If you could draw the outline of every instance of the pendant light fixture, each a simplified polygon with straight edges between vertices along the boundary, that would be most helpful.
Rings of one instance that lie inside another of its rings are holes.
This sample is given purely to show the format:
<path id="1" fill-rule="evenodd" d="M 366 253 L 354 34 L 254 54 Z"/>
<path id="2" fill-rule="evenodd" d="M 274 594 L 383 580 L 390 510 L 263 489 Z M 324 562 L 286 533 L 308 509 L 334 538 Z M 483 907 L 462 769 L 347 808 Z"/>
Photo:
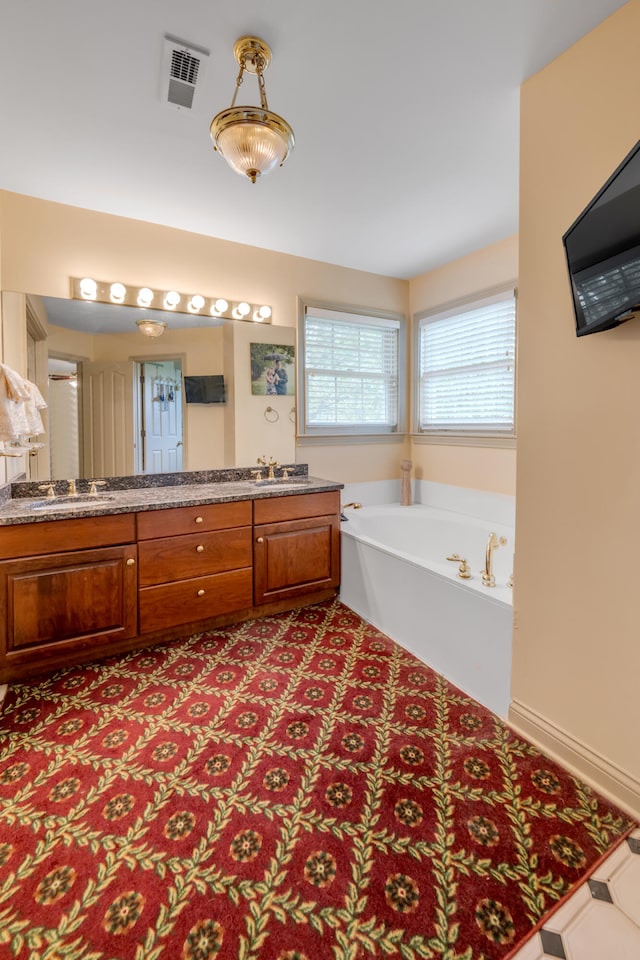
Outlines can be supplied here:
<path id="1" fill-rule="evenodd" d="M 295 144 L 292 127 L 282 118 L 268 109 L 263 73 L 271 62 L 271 50 L 265 42 L 256 37 L 246 36 L 236 41 L 234 48 L 234 56 L 240 67 L 231 106 L 217 114 L 211 122 L 210 133 L 215 147 L 236 173 L 247 176 L 254 183 L 259 176 L 267 174 L 277 167 L 283 165 Z M 261 106 L 234 106 L 245 71 L 257 76 Z"/>

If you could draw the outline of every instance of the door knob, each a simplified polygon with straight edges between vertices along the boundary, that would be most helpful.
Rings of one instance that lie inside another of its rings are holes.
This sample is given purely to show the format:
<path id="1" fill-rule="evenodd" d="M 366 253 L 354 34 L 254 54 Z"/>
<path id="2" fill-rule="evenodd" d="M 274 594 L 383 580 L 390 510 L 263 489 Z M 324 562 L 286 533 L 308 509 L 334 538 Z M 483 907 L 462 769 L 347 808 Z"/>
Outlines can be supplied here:
<path id="1" fill-rule="evenodd" d="M 202 545 L 197 545 L 196 550 L 196 552 L 200 553 L 204 551 L 204 546 Z"/>
<path id="2" fill-rule="evenodd" d="M 128 558 L 126 562 L 126 564 L 130 566 L 135 564 L 135 559 L 131 558 Z"/>
<path id="3" fill-rule="evenodd" d="M 262 543 L 264 542 L 264 538 L 262 537 L 258 537 L 256 540 L 257 543 Z"/>
<path id="4" fill-rule="evenodd" d="M 199 589 L 197 592 L 197 596 L 200 597 L 205 595 L 205 590 L 203 589 Z"/>
<path id="5" fill-rule="evenodd" d="M 199 516 L 198 515 L 195 519 L 195 523 L 198 524 L 202 523 L 203 521 L 203 517 Z"/>

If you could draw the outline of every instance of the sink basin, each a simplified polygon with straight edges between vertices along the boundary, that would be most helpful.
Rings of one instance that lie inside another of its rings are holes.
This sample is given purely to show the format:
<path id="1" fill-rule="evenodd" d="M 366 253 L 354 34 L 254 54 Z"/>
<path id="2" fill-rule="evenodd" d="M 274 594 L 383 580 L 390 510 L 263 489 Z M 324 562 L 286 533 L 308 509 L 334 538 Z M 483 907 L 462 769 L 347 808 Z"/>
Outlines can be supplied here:
<path id="1" fill-rule="evenodd" d="M 57 510 L 66 510 L 72 508 L 84 508 L 109 501 L 114 500 L 114 495 L 106 494 L 90 495 L 64 496 L 52 498 L 46 498 L 29 503 L 29 508 L 33 510 L 44 510 L 48 511 Z"/>
<path id="2" fill-rule="evenodd" d="M 252 486 L 259 488 L 269 487 L 270 488 L 285 488 L 303 486 L 309 483 L 309 479 L 306 477 L 290 477 L 286 479 L 278 479 L 278 478 L 271 480 L 267 479 L 255 481 L 251 481 Z"/>

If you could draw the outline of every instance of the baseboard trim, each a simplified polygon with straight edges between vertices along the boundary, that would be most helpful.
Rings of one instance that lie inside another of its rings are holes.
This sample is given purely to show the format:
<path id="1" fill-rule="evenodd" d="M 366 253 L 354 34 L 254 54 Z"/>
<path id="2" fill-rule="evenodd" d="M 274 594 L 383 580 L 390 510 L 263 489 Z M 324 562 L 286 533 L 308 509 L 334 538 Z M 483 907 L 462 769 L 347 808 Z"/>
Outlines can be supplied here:
<path id="1" fill-rule="evenodd" d="M 510 726 L 595 789 L 633 816 L 640 819 L 640 781 L 571 734 L 517 700 L 513 700 L 509 709 L 508 722 Z"/>

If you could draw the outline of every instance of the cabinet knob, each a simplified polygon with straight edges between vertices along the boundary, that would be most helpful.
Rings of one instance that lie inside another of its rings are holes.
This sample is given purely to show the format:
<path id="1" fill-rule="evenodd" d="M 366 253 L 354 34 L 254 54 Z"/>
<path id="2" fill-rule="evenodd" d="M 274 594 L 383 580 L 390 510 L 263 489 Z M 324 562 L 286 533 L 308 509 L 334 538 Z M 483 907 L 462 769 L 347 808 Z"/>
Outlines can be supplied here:
<path id="1" fill-rule="evenodd" d="M 195 523 L 198 524 L 202 523 L 203 521 L 203 517 L 199 516 L 198 515 L 195 519 Z"/>
<path id="2" fill-rule="evenodd" d="M 135 559 L 133 558 L 128 558 L 126 562 L 127 566 L 131 566 L 135 564 Z"/>
<path id="3" fill-rule="evenodd" d="M 197 545 L 196 550 L 196 552 L 201 553 L 204 551 L 204 546 L 202 545 Z"/>
<path id="4" fill-rule="evenodd" d="M 257 543 L 262 543 L 264 542 L 264 538 L 262 537 L 258 537 L 256 540 Z"/>
<path id="5" fill-rule="evenodd" d="M 205 595 L 205 590 L 203 589 L 199 589 L 197 592 L 197 596 L 200 597 Z"/>

